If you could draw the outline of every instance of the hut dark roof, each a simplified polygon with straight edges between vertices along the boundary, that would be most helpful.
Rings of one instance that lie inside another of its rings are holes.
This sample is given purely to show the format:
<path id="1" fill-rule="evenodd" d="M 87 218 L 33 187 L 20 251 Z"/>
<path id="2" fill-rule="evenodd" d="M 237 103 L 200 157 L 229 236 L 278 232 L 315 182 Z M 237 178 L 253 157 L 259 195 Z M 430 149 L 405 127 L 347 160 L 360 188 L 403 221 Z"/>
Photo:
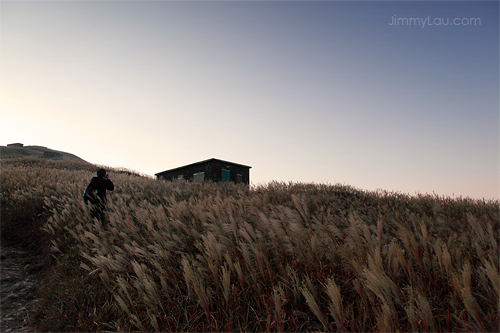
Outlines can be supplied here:
<path id="1" fill-rule="evenodd" d="M 193 163 L 179 167 L 163 171 L 155 174 L 157 176 L 170 172 L 190 167 L 207 163 L 213 161 L 215 161 L 227 164 L 243 167 L 250 169 L 252 167 L 241 164 L 227 161 L 214 158 L 209 159 Z"/>

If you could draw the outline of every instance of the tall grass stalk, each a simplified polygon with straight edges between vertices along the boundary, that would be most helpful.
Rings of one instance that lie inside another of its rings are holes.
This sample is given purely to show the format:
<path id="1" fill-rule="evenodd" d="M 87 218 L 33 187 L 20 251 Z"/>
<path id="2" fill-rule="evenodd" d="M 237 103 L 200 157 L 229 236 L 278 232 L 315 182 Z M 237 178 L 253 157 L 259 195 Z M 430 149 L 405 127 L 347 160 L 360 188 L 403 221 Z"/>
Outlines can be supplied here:
<path id="1" fill-rule="evenodd" d="M 32 323 L 36 330 L 85 331 L 312 331 L 499 331 L 499 253 L 499 202 L 423 195 L 410 196 L 398 193 L 362 191 L 345 185 L 275 183 L 249 188 L 233 184 L 166 182 L 119 170 L 109 170 L 117 190 L 109 193 L 107 209 L 108 229 L 91 218 L 90 210 L 82 201 L 82 192 L 98 167 L 74 162 L 37 159 L 11 159 L 2 161 L 1 182 L 2 238 L 21 241 L 45 254 L 47 265 L 47 283 L 39 289 L 44 299 Z"/>

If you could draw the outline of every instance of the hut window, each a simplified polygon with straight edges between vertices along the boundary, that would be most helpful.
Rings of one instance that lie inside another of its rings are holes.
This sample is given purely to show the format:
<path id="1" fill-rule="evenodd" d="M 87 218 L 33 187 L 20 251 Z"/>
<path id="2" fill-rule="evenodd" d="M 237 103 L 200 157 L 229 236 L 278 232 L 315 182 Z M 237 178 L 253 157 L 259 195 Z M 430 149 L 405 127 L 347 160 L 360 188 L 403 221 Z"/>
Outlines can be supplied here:
<path id="1" fill-rule="evenodd" d="M 204 172 L 197 172 L 199 173 L 194 173 L 193 176 L 193 181 L 198 182 L 203 182 L 205 177 Z"/>

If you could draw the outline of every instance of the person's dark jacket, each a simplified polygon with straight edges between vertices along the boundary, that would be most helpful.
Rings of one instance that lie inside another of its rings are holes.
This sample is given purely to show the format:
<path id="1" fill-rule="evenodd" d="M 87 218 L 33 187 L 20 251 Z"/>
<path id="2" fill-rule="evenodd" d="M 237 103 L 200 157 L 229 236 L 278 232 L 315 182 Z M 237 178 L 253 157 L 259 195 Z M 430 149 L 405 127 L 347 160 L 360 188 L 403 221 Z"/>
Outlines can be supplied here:
<path id="1" fill-rule="evenodd" d="M 97 194 L 100 198 L 102 202 L 102 203 L 106 203 L 106 190 L 110 190 L 110 191 L 114 190 L 114 185 L 111 180 L 105 178 L 93 177 L 90 184 L 95 183 L 96 183 L 96 188 L 98 192 Z"/>

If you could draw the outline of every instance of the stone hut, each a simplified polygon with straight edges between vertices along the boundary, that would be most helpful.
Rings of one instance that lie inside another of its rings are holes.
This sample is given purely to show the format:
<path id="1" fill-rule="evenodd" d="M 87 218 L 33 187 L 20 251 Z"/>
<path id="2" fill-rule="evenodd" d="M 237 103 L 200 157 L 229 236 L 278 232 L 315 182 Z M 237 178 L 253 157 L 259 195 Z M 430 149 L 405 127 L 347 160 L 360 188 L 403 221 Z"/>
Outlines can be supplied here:
<path id="1" fill-rule="evenodd" d="M 237 184 L 244 184 L 249 185 L 250 181 L 249 172 L 251 167 L 244 165 L 235 163 L 213 158 L 183 166 L 168 170 L 155 174 L 158 179 L 173 181 L 177 180 L 198 181 L 210 180 L 216 182 L 233 182 Z"/>

